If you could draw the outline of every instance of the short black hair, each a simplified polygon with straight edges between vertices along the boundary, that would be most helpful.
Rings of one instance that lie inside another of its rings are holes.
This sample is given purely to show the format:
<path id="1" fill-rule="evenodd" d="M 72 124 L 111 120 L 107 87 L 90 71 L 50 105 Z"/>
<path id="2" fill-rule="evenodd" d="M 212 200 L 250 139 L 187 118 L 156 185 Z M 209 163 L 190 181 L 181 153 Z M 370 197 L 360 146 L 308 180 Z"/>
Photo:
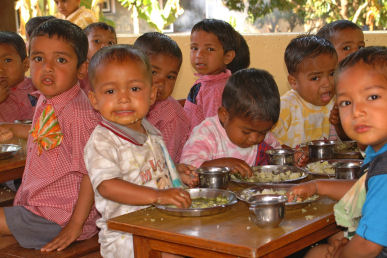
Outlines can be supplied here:
<path id="1" fill-rule="evenodd" d="M 324 38 L 318 37 L 314 35 L 305 34 L 297 37 L 291 40 L 287 47 L 285 51 L 285 58 L 284 56 L 286 66 L 289 74 L 293 75 L 297 73 L 299 64 L 303 62 L 304 59 L 308 58 L 312 58 L 318 56 L 322 54 L 327 54 L 338 57 L 336 51 L 332 43 Z"/>
<path id="2" fill-rule="evenodd" d="M 213 33 L 218 39 L 222 46 L 225 54 L 226 53 L 231 50 L 235 51 L 235 56 L 233 60 L 226 66 L 233 73 L 241 69 L 247 68 L 250 63 L 250 59 L 249 50 L 248 46 L 242 35 L 237 32 L 230 24 L 224 21 L 216 19 L 204 19 L 196 24 L 192 27 L 191 33 L 198 31 L 204 31 L 208 33 Z"/>
<path id="3" fill-rule="evenodd" d="M 77 66 L 79 66 L 86 61 L 88 50 L 88 40 L 81 28 L 74 24 L 66 20 L 56 19 L 52 19 L 46 21 L 41 24 L 34 30 L 30 36 L 30 42 L 36 37 L 40 36 L 44 36 L 46 35 L 50 38 L 56 36 L 66 41 L 71 45 L 75 52 L 77 56 L 78 60 Z"/>
<path id="4" fill-rule="evenodd" d="M 25 24 L 26 34 L 28 37 L 31 36 L 32 33 L 34 29 L 38 27 L 39 25 L 48 20 L 53 19 L 57 19 L 53 16 L 36 16 L 38 17 L 33 17 L 29 19 L 27 23 Z"/>
<path id="5" fill-rule="evenodd" d="M 152 70 L 149 61 L 148 57 L 140 50 L 131 45 L 123 44 L 118 44 L 116 45 L 108 46 L 103 48 L 96 52 L 96 54 L 92 57 L 88 66 L 88 72 L 89 80 L 93 90 L 94 88 L 94 82 L 93 78 L 94 78 L 97 67 L 100 65 L 112 62 L 124 63 L 128 61 L 132 61 L 142 63 L 145 67 L 146 75 L 149 80 L 152 84 Z"/>
<path id="6" fill-rule="evenodd" d="M 318 36 L 328 40 L 331 41 L 333 36 L 335 32 L 350 28 L 350 29 L 363 31 L 362 30 L 357 24 L 356 24 L 351 21 L 347 20 L 339 20 L 326 24 L 321 28 L 319 30 L 316 34 L 316 36 Z"/>
<path id="7" fill-rule="evenodd" d="M 182 62 L 182 53 L 180 48 L 176 42 L 173 39 L 166 35 L 158 32 L 147 32 L 142 35 L 136 39 L 133 45 L 142 51 L 148 56 L 159 54 L 163 54 L 175 57 L 179 60 L 180 66 Z"/>
<path id="8" fill-rule="evenodd" d="M 382 70 L 383 75 L 387 77 L 387 47 L 381 46 L 371 46 L 362 48 L 355 52 L 349 55 L 339 63 L 339 65 L 335 73 L 335 82 L 337 83 L 339 77 L 342 72 L 347 69 L 361 62 L 370 66 L 374 68 Z"/>
<path id="9" fill-rule="evenodd" d="M 14 47 L 20 57 L 22 61 L 27 57 L 26 50 L 26 46 L 24 41 L 22 37 L 16 33 L 14 32 L 0 31 L 0 44 L 6 44 Z"/>
<path id="10" fill-rule="evenodd" d="M 229 113 L 232 116 L 247 118 L 255 120 L 272 121 L 273 124 L 277 122 L 280 114 L 280 96 L 277 85 L 272 75 L 268 71 L 252 68 L 242 69 L 231 75 L 226 84 L 222 97 L 222 105 Z"/>
<path id="11" fill-rule="evenodd" d="M 91 31 L 97 28 L 100 29 L 108 31 L 114 34 L 114 35 L 116 39 L 116 32 L 113 26 L 110 25 L 103 22 L 96 22 L 88 25 L 83 29 L 83 31 L 86 35 L 87 37 L 91 32 Z"/>

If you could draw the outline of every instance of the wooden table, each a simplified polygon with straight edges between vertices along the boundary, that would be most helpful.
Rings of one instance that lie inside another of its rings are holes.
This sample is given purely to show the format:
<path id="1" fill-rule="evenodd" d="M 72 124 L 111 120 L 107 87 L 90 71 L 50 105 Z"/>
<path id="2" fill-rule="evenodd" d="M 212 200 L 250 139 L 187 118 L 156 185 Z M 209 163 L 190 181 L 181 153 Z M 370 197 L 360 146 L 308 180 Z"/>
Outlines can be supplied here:
<path id="1" fill-rule="evenodd" d="M 291 254 L 321 240 L 339 231 L 336 225 L 332 209 L 334 202 L 329 199 L 323 198 L 301 209 L 286 210 L 284 219 L 278 228 L 262 229 L 255 225 L 249 218 L 248 208 L 245 203 L 239 202 L 223 213 L 211 216 L 201 217 L 178 217 L 167 215 L 152 207 L 117 217 L 108 221 L 108 228 L 115 230 L 119 230 L 132 233 L 136 257 L 160 257 L 160 251 L 183 255 L 197 257 L 283 257 Z"/>
<path id="2" fill-rule="evenodd" d="M 26 156 L 22 150 L 21 150 L 14 156 L 12 158 L 0 160 L 0 183 L 2 183 L 10 180 L 17 179 L 22 177 L 25 165 L 26 160 Z"/>

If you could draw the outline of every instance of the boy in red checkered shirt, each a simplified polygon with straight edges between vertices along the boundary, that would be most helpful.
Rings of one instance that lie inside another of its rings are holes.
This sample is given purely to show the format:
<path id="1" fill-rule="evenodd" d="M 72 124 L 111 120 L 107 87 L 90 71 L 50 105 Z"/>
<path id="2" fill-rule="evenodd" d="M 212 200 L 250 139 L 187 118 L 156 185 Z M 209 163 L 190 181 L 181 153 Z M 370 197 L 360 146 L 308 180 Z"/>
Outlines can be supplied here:
<path id="1" fill-rule="evenodd" d="M 31 75 L 33 83 L 40 93 L 33 119 L 32 128 L 25 125 L 15 124 L 2 125 L 0 129 L 0 141 L 13 136 L 24 137 L 28 136 L 26 165 L 21 185 L 15 198 L 14 206 L 10 207 L 0 208 L 0 236 L 11 235 L 25 248 L 34 248 L 43 251 L 62 250 L 75 240 L 88 239 L 97 233 L 95 221 L 99 216 L 93 204 L 93 192 L 83 159 L 83 149 L 92 131 L 100 120 L 100 116 L 93 110 L 87 97 L 80 88 L 78 80 L 86 70 L 86 60 L 88 49 L 87 38 L 79 27 L 67 21 L 56 19 L 44 22 L 34 30 L 30 38 L 30 46 L 29 50 Z"/>

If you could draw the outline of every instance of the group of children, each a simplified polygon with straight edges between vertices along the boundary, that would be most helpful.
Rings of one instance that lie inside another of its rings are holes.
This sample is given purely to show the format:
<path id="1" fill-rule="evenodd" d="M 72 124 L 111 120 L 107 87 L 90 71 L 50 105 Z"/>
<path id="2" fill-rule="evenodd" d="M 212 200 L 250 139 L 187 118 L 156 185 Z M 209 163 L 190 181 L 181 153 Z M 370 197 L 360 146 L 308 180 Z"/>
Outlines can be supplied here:
<path id="1" fill-rule="evenodd" d="M 118 45 L 114 28 L 103 23 L 91 23 L 84 30 L 70 22 L 52 17 L 41 17 L 39 21 L 31 22 L 28 34 L 28 58 L 23 39 L 15 33 L 0 32 L 0 119 L 5 123 L 0 126 L 0 140 L 4 141 L 14 137 L 28 138 L 25 172 L 13 206 L 0 208 L 0 235 L 13 235 L 23 247 L 40 249 L 44 251 L 62 250 L 75 240 L 87 239 L 98 232 L 102 257 L 130 257 L 134 255 L 131 234 L 110 230 L 106 227 L 108 219 L 158 203 L 188 207 L 192 201 L 183 186 L 195 187 L 199 182 L 195 169 L 202 166 L 227 166 L 235 173 L 251 177 L 251 166 L 268 164 L 266 149 L 286 147 L 294 148 L 301 143 L 322 138 L 348 137 L 368 146 L 366 160 L 368 171 L 364 177 L 366 198 L 361 219 L 355 235 L 349 242 L 342 237 L 331 240 L 330 245 L 312 249 L 311 255 L 325 253 L 333 257 L 349 255 L 358 247 L 377 255 L 386 245 L 387 224 L 374 226 L 386 205 L 380 205 L 380 196 L 384 196 L 384 152 L 387 148 L 387 129 L 383 113 L 385 109 L 387 50 L 381 47 L 364 47 L 364 37 L 360 27 L 348 21 L 339 21 L 326 25 L 315 35 L 303 35 L 292 40 L 286 48 L 285 58 L 291 90 L 281 97 L 273 76 L 266 71 L 248 67 L 250 63 L 249 49 L 245 39 L 226 22 L 213 19 L 205 19 L 196 24 L 191 31 L 190 60 L 199 78 L 190 90 L 184 107 L 171 97 L 182 61 L 182 52 L 174 40 L 162 33 L 146 33 L 138 38 L 133 45 Z M 339 199 L 353 186 L 358 187 L 359 182 L 313 181 L 293 188 L 290 195 L 306 196 L 317 193 Z M 11 123 L 22 119 L 32 119 L 32 125 Z M 302 165 L 307 159 L 301 155 L 296 160 Z M 23 75 L 30 68 L 31 80 Z M 372 211 L 376 208 L 380 211 L 376 216 Z M 340 189 L 334 184 L 345 184 Z"/>

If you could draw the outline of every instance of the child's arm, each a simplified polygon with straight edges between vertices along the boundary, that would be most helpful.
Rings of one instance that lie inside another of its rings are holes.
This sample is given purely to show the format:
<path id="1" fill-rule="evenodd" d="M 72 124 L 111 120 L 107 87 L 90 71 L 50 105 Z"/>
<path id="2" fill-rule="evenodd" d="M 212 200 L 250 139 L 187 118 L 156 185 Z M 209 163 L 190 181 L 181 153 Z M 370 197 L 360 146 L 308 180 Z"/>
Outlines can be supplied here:
<path id="1" fill-rule="evenodd" d="M 189 193 L 180 188 L 173 188 L 162 190 L 134 184 L 120 179 L 110 179 L 104 181 L 98 185 L 97 189 L 100 194 L 105 198 L 113 201 L 125 204 L 134 205 L 164 204 L 171 204 L 176 206 L 180 208 L 186 208 L 191 205 L 191 201 Z"/>
<path id="2" fill-rule="evenodd" d="M 230 168 L 232 173 L 238 173 L 242 175 L 244 177 L 248 177 L 252 176 L 253 172 L 250 166 L 244 161 L 240 159 L 236 158 L 226 157 L 228 158 L 222 158 L 206 161 L 202 163 L 201 167 L 213 167 L 211 166 L 220 167 L 228 167 Z"/>
<path id="3" fill-rule="evenodd" d="M 9 140 L 14 137 L 27 139 L 28 138 L 28 134 L 31 128 L 31 125 L 25 124 L 10 124 L 6 123 L 8 124 L 1 124 L 0 127 L 0 142 L 3 142 Z"/>
<path id="4" fill-rule="evenodd" d="M 306 198 L 315 194 L 326 196 L 332 199 L 337 200 L 341 199 L 345 194 L 352 186 L 357 180 L 344 180 L 322 179 L 314 180 L 304 183 L 292 187 L 288 194 L 289 201 L 291 202 L 296 197 L 301 197 L 302 199 Z"/>
<path id="5" fill-rule="evenodd" d="M 384 247 L 371 241 L 365 239 L 356 234 L 347 244 L 343 245 L 336 249 L 334 253 L 332 253 L 332 257 L 343 258 L 360 258 L 375 257 L 380 253 L 383 248 Z"/>
<path id="6" fill-rule="evenodd" d="M 54 239 L 43 247 L 41 251 L 45 252 L 49 252 L 55 250 L 60 251 L 64 249 L 79 237 L 82 232 L 83 226 L 88 217 L 94 201 L 94 194 L 90 180 L 88 175 L 84 175 L 81 182 L 79 194 L 78 199 L 73 212 L 71 218 L 68 223 Z"/>

